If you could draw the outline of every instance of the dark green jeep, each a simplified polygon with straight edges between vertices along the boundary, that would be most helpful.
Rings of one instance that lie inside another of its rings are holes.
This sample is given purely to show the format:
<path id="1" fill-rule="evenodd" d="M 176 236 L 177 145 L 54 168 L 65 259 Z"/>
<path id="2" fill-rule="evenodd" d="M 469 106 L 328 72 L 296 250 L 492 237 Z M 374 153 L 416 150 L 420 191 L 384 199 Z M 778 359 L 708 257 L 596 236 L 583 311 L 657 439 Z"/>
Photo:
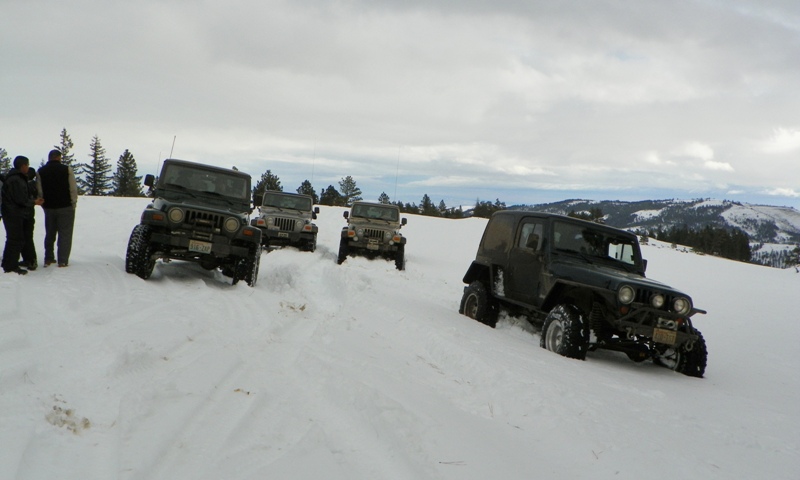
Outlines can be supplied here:
<path id="1" fill-rule="evenodd" d="M 702 377 L 706 366 L 707 350 L 703 336 L 693 325 L 691 318 L 695 313 L 707 313 L 694 307 L 689 296 L 673 288 L 645 277 L 646 262 L 642 257 L 637 237 L 632 233 L 603 225 L 558 215 L 524 211 L 504 210 L 493 215 L 486 227 L 476 257 L 462 280 L 466 283 L 459 312 L 490 326 L 495 327 L 500 307 L 526 315 L 531 322 L 542 326 L 541 347 L 571 358 L 584 359 L 588 351 L 606 349 L 624 352 L 631 359 L 638 362 L 648 359 L 689 376 Z"/>
<path id="2" fill-rule="evenodd" d="M 168 262 L 173 259 L 196 262 L 206 269 L 221 268 L 223 274 L 232 278 L 233 285 L 243 278 L 250 287 L 256 285 L 261 253 L 261 230 L 249 225 L 249 215 L 253 210 L 250 200 L 251 176 L 243 172 L 175 159 L 166 159 L 156 184 L 153 175 L 146 175 L 144 184 L 154 190 L 153 200 L 142 213 L 140 224 L 134 227 L 129 240 L 126 257 L 126 271 L 143 279 L 149 278 L 158 259 Z"/>

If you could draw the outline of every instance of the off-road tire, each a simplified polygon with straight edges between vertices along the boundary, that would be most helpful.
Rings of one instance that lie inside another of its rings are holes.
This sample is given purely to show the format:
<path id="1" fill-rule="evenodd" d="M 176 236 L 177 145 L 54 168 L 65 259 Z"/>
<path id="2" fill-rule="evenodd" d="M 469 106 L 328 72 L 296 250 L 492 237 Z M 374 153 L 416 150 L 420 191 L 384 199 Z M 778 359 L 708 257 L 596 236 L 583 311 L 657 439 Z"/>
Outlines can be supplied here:
<path id="1" fill-rule="evenodd" d="M 126 264 L 125 268 L 127 273 L 134 274 L 143 279 L 148 279 L 151 275 L 155 265 L 155 260 L 153 257 L 153 247 L 150 241 L 151 233 L 151 229 L 148 225 L 140 224 L 135 226 L 129 239 L 126 255 Z"/>
<path id="2" fill-rule="evenodd" d="M 563 304 L 555 306 L 548 314 L 543 325 L 540 344 L 541 347 L 569 358 L 584 360 L 588 349 L 589 335 L 589 330 L 578 309 L 572 305 Z"/>
<path id="3" fill-rule="evenodd" d="M 316 235 L 314 235 L 312 239 L 307 241 L 303 246 L 302 250 L 305 251 L 310 252 L 314 252 L 316 248 Z"/>
<path id="4" fill-rule="evenodd" d="M 685 345 L 680 347 L 676 350 L 670 349 L 668 354 L 654 359 L 655 364 L 666 367 L 688 376 L 702 378 L 707 364 L 707 349 L 705 341 L 700 331 L 695 329 L 695 332 L 699 337 L 697 341 L 692 345 L 691 350 L 687 350 Z"/>
<path id="5" fill-rule="evenodd" d="M 349 251 L 346 239 L 341 239 L 339 249 L 337 260 L 337 264 L 342 264 L 346 259 L 348 255 Z"/>
<path id="6" fill-rule="evenodd" d="M 496 328 L 499 310 L 498 302 L 490 294 L 483 283 L 479 281 L 473 281 L 469 286 L 465 288 L 460 305 L 459 312 L 492 328 Z"/>
<path id="7" fill-rule="evenodd" d="M 236 285 L 240 280 L 244 280 L 250 287 L 254 287 L 257 282 L 260 263 L 261 251 L 260 245 L 251 248 L 251 252 L 249 256 L 245 258 L 241 258 L 236 261 L 232 278 L 232 285 Z"/>
<path id="8" fill-rule="evenodd" d="M 395 259 L 394 257 L 396 269 L 401 271 L 405 269 L 404 245 L 400 245 L 398 249 L 395 254 Z"/>

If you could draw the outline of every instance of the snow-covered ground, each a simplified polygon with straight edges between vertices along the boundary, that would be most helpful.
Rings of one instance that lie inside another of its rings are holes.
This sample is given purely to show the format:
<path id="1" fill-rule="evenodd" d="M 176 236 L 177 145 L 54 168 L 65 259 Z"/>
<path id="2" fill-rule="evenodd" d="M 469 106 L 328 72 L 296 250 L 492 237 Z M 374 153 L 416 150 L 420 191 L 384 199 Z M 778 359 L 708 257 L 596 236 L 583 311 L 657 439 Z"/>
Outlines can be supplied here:
<path id="1" fill-rule="evenodd" d="M 798 297 L 800 274 L 675 251 L 654 241 L 644 249 L 650 276 L 686 291 L 708 315 L 695 318 L 708 343 L 709 363 L 704 380 L 686 377 L 649 363 L 635 364 L 622 354 L 595 351 L 584 361 L 569 360 L 539 348 L 539 334 L 520 319 L 505 317 L 494 331 L 457 313 L 462 277 L 474 255 L 485 219 L 447 220 L 408 215 L 407 271 L 397 272 L 392 263 L 353 258 L 339 266 L 334 262 L 343 209 L 322 207 L 318 250 L 313 254 L 287 249 L 263 255 L 258 286 L 230 285 L 227 278 L 186 263 L 159 264 L 148 282 L 123 272 L 127 239 L 147 199 L 82 198 L 79 204 L 74 248 L 69 269 L 42 268 L 26 276 L 0 275 L 0 479 L 410 479 L 797 479 L 800 475 L 800 398 Z M 37 248 L 42 259 L 43 216 L 37 208 Z"/>

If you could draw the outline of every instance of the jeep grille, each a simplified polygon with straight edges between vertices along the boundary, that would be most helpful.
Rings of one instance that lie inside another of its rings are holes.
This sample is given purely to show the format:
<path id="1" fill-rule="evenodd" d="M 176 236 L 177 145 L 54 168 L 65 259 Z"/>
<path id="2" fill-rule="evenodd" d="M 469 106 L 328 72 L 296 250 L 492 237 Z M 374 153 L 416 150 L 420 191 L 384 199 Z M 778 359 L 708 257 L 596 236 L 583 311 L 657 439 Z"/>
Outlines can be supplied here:
<path id="1" fill-rule="evenodd" d="M 279 230 L 288 231 L 294 231 L 295 229 L 296 219 L 281 217 L 274 217 L 274 224 Z"/>
<path id="2" fill-rule="evenodd" d="M 364 231 L 364 237 L 370 239 L 376 239 L 383 240 L 384 238 L 384 231 L 379 229 L 365 228 Z"/>
<path id="3" fill-rule="evenodd" d="M 203 211 L 191 210 L 192 209 L 186 211 L 186 215 L 184 223 L 195 227 L 206 228 L 213 230 L 218 230 L 222 228 L 224 220 L 224 216 Z"/>

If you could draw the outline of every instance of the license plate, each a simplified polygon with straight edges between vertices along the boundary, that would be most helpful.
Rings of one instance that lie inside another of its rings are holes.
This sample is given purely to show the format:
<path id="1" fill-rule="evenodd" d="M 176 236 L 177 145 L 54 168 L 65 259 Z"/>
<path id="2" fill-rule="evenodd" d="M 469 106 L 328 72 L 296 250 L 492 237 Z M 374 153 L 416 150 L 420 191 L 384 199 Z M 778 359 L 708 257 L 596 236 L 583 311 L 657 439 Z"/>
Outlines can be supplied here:
<path id="1" fill-rule="evenodd" d="M 656 342 L 664 344 L 673 345 L 675 344 L 677 337 L 677 332 L 675 331 L 657 328 L 654 328 L 653 339 Z"/>
<path id="2" fill-rule="evenodd" d="M 212 244 L 208 242 L 203 242 L 195 240 L 189 240 L 189 250 L 195 252 L 206 254 L 210 254 L 212 249 Z"/>
<path id="3" fill-rule="evenodd" d="M 367 245 L 367 249 L 370 250 L 378 250 L 380 249 L 380 245 L 378 242 L 374 241 L 370 241 Z"/>
<path id="4" fill-rule="evenodd" d="M 285 232 L 279 232 L 278 235 L 279 238 L 288 238 L 289 236 L 289 234 Z"/>

